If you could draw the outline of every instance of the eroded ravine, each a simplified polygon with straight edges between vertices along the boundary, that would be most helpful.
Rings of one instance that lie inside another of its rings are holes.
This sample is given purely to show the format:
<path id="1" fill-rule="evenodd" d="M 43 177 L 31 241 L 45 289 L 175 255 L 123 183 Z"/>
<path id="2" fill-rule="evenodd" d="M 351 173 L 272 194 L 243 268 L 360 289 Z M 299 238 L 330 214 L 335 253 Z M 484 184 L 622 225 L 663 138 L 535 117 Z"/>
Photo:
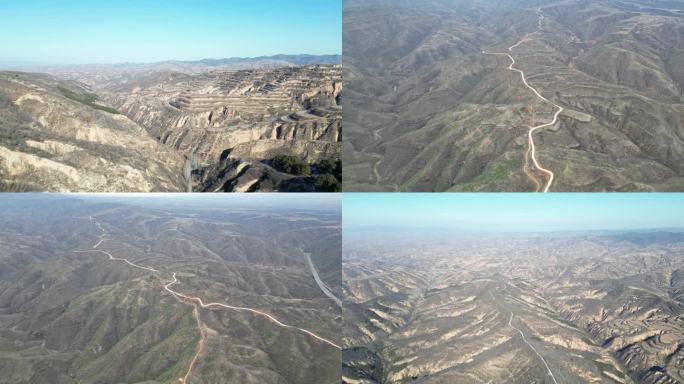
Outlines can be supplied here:
<path id="1" fill-rule="evenodd" d="M 199 297 L 188 295 L 170 288 L 179 283 L 177 276 L 177 272 L 172 272 L 172 281 L 164 285 L 164 290 L 170 293 L 175 299 L 184 304 L 193 306 L 193 314 L 196 320 L 200 337 L 195 353 L 185 374 L 178 380 L 183 384 L 187 384 L 195 366 L 203 353 L 206 341 L 206 333 L 200 317 L 200 309 L 227 309 L 231 310 L 249 312 L 256 315 L 264 317 L 274 324 L 281 327 L 293 329 L 303 333 L 318 341 L 322 342 L 338 349 L 343 349 L 339 345 L 306 329 L 286 324 L 282 322 L 272 315 L 262 311 L 253 308 L 232 306 L 227 304 L 214 302 L 212 303 L 206 303 Z M 132 267 L 156 274 L 161 274 L 162 272 L 154 268 L 140 265 L 124 258 L 115 257 L 111 253 L 97 249 L 105 240 L 107 234 L 102 225 L 91 216 L 90 219 L 98 228 L 102 233 L 99 237 L 97 243 L 93 245 L 92 249 L 86 250 L 75 250 L 74 253 L 90 253 L 94 252 L 104 254 L 112 261 L 118 261 L 126 263 Z"/>
<path id="2" fill-rule="evenodd" d="M 534 87 L 529 84 L 525 72 L 520 69 L 515 67 L 516 62 L 515 58 L 511 55 L 514 49 L 531 40 L 531 37 L 541 32 L 543 25 L 544 15 L 539 8 L 537 12 L 539 16 L 538 27 L 537 31 L 527 34 L 519 41 L 508 48 L 508 52 L 503 53 L 483 51 L 482 53 L 486 55 L 499 55 L 508 57 L 512 62 L 507 69 L 520 74 L 523 84 L 537 96 L 541 100 L 552 105 L 556 110 L 551 122 L 531 127 L 528 132 L 528 136 L 529 156 L 537 170 L 547 175 L 548 179 L 543 189 L 543 192 L 549 192 L 555 177 L 554 173 L 550 170 L 543 167 L 538 160 L 536 154 L 536 148 L 534 140 L 534 133 L 541 129 L 553 126 L 558 122 L 560 114 L 564 111 L 564 108 L 546 98 Z M 528 176 L 536 181 L 529 172 Z"/>

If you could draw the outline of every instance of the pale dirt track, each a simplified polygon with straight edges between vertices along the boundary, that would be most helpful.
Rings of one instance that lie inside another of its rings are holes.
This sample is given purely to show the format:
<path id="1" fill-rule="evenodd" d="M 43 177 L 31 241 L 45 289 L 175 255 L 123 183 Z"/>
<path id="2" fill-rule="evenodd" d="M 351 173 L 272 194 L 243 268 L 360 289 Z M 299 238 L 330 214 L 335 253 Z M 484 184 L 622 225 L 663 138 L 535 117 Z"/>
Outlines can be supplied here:
<path id="1" fill-rule="evenodd" d="M 546 361 L 543 357 L 527 340 L 523 332 L 518 328 L 513 325 L 512 326 L 513 314 L 511 311 L 509 322 L 508 325 L 512 328 L 519 332 L 523 340 L 530 348 L 540 359 L 545 366 L 550 376 L 555 384 L 558 384 L 554 375 Z"/>
<path id="2" fill-rule="evenodd" d="M 312 261 L 309 253 L 305 253 L 306 257 L 311 270 L 315 280 L 322 292 L 331 299 L 342 309 L 342 302 L 339 298 L 335 296 L 327 285 L 323 282 L 318 273 Z"/>
<path id="3" fill-rule="evenodd" d="M 204 349 L 206 337 L 200 317 L 199 308 L 210 308 L 214 309 L 218 308 L 248 312 L 267 318 L 272 323 L 278 326 L 299 331 L 319 341 L 341 350 L 341 346 L 306 329 L 286 324 L 282 322 L 272 315 L 256 309 L 245 307 L 237 307 L 222 303 L 206 303 L 200 297 L 190 296 L 174 290 L 171 287 L 179 282 L 176 276 L 178 272 L 172 272 L 172 281 L 164 286 L 164 290 L 168 292 L 180 302 L 193 306 L 193 314 L 197 322 L 201 338 L 198 344 L 196 352 L 184 376 L 178 379 L 181 383 L 186 384 L 192 372 Z M 98 228 L 103 233 L 99 238 L 98 242 L 89 250 L 75 250 L 74 253 L 89 253 L 96 252 L 106 255 L 112 261 L 120 261 L 126 263 L 132 267 L 156 274 L 162 273 L 161 271 L 151 267 L 142 266 L 124 258 L 115 257 L 111 253 L 97 249 L 105 240 L 106 232 L 99 222 L 97 222 L 91 215 L 90 219 Z"/>
<path id="4" fill-rule="evenodd" d="M 530 157 L 535 167 L 540 171 L 548 176 L 548 180 L 542 192 L 549 192 L 554 180 L 555 174 L 550 170 L 542 167 L 536 156 L 536 148 L 533 135 L 538 130 L 555 125 L 558 121 L 560 115 L 564 110 L 564 108 L 554 103 L 545 97 L 535 88 L 528 83 L 527 78 L 524 71 L 515 67 L 516 61 L 514 57 L 509 53 L 490 52 L 485 51 L 481 52 L 486 55 L 499 55 L 506 56 L 512 61 L 508 68 L 509 70 L 520 73 L 524 85 L 534 93 L 541 100 L 554 106 L 556 111 L 551 122 L 536 126 L 530 128 L 528 132 L 528 143 L 530 150 Z M 540 9 L 538 11 L 539 17 L 538 30 L 525 36 L 515 44 L 508 48 L 508 51 L 511 52 L 516 48 L 528 41 L 533 35 L 537 34 L 541 31 L 543 24 L 544 16 Z"/>
<path id="5" fill-rule="evenodd" d="M 529 343 L 521 329 L 518 328 L 513 325 L 513 320 L 514 316 L 513 312 L 510 312 L 510 316 L 508 326 L 512 328 L 518 332 L 521 336 L 524 343 L 537 355 L 544 365 L 549 375 L 555 384 L 559 384 L 558 383 L 554 375 L 546 361 L 542 355 Z M 493 291 L 488 291 L 489 294 L 493 302 L 497 301 L 492 292 Z"/>

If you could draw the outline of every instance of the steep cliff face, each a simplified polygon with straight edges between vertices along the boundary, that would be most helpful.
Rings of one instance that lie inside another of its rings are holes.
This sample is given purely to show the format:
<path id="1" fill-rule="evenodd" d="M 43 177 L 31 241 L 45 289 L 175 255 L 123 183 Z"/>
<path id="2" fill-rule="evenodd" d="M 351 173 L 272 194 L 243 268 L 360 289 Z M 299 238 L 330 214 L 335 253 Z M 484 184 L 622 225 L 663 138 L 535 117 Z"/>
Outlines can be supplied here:
<path id="1" fill-rule="evenodd" d="M 221 156 L 240 146 L 253 147 L 262 140 L 279 141 L 282 145 L 282 151 L 297 155 L 308 156 L 303 152 L 292 153 L 292 149 L 307 147 L 316 142 L 331 143 L 338 147 L 341 140 L 341 69 L 339 65 L 314 65 L 310 66 L 280 68 L 273 70 L 246 70 L 188 75 L 176 73 L 158 73 L 141 75 L 125 81 L 109 82 L 93 82 L 99 93 L 124 114 L 145 127 L 147 131 L 161 142 L 186 154 L 196 154 L 203 163 L 211 164 L 220 160 Z M 302 142 L 296 146 L 290 142 Z"/>
<path id="2" fill-rule="evenodd" d="M 20 191 L 25 190 L 113 192 L 118 191 L 176 191 L 183 190 L 184 181 L 182 175 L 183 156 L 176 151 L 170 150 L 149 135 L 141 126 L 111 107 L 87 90 L 72 83 L 58 81 L 50 76 L 20 73 L 4 72 L 0 74 L 0 189 Z"/>

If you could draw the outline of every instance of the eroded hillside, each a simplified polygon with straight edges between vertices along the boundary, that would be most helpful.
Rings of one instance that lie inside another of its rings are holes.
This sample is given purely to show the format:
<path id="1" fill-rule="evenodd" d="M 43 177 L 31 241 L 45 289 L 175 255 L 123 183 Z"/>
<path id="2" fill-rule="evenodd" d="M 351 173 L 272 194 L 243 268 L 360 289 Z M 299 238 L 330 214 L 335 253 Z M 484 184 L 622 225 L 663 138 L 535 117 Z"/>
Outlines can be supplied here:
<path id="1" fill-rule="evenodd" d="M 543 191 L 548 184 L 550 191 L 675 191 L 684 187 L 684 106 L 682 75 L 684 52 L 684 8 L 680 2 L 607 0 L 489 1 L 433 0 L 418 4 L 377 0 L 345 2 L 344 78 L 347 95 L 344 100 L 347 131 L 345 146 L 345 177 L 347 190 L 472 191 Z"/>
<path id="2" fill-rule="evenodd" d="M 339 191 L 341 187 L 340 151 L 342 126 L 340 101 L 342 92 L 341 67 L 336 64 L 297 65 L 276 61 L 271 66 L 259 67 L 256 60 L 256 69 L 239 69 L 200 62 L 176 63 L 184 71 L 171 71 L 168 63 L 140 65 L 100 65 L 46 68 L 52 75 L 15 72 L 0 72 L 0 174 L 3 190 L 93 191 L 105 192 L 126 191 L 209 191 L 214 192 L 283 191 Z M 316 57 L 303 56 L 300 60 L 315 62 Z"/>
<path id="3" fill-rule="evenodd" d="M 2 72 L 0 76 L 0 189 L 14 191 L 34 190 L 43 191 L 141 191 L 183 191 L 185 185 L 182 172 L 184 160 L 180 153 L 168 149 L 150 136 L 141 126 L 110 107 L 87 89 L 72 83 L 59 81 L 49 76 L 22 73 Z"/>
<path id="4" fill-rule="evenodd" d="M 341 66 L 331 64 L 280 68 L 265 70 L 212 71 L 200 74 L 188 74 L 169 72 L 144 73 L 126 77 L 77 77 L 96 89 L 109 103 L 145 128 L 149 134 L 165 145 L 182 153 L 194 161 L 194 189 L 213 191 L 279 190 L 287 188 L 288 181 L 301 175 L 283 175 L 281 169 L 272 168 L 272 160 L 279 155 L 295 156 L 308 164 L 316 164 L 324 160 L 335 161 L 340 158 L 341 134 L 342 127 L 340 102 L 342 90 Z M 304 184 L 314 184 L 314 180 L 304 180 Z M 318 176 L 313 168 L 311 178 Z"/>
<path id="5" fill-rule="evenodd" d="M 162 201 L 155 208 L 32 194 L 6 198 L 0 206 L 4 218 L 0 238 L 0 366 L 3 383 L 210 383 L 229 382 L 252 383 L 337 383 L 340 376 L 340 307 L 320 288 L 323 284 L 339 295 L 340 257 L 340 212 L 293 207 L 286 209 L 222 208 L 212 205 L 168 211 Z"/>
<path id="6" fill-rule="evenodd" d="M 684 381 L 684 303 L 681 299 L 684 239 L 680 233 L 629 233 L 624 235 L 551 237 L 545 236 L 487 238 L 469 237 L 449 240 L 438 238 L 413 241 L 352 240 L 345 246 L 343 273 L 345 329 L 343 359 L 344 381 L 348 383 L 598 383 L 678 383 Z"/>

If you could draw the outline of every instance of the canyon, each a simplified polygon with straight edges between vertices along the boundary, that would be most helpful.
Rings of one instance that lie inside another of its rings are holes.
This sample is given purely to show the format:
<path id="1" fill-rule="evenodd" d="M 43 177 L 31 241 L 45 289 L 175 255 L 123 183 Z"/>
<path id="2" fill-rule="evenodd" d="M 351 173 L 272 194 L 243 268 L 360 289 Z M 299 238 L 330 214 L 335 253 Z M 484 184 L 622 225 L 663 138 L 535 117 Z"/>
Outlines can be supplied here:
<path id="1" fill-rule="evenodd" d="M 131 64 L 33 68 L 48 73 L 0 72 L 0 176 L 2 189 L 12 191 L 32 190 L 113 192 L 120 191 L 187 191 L 236 192 L 259 191 L 332 191 L 340 188 L 341 175 L 329 170 L 329 164 L 340 163 L 342 116 L 340 104 L 342 91 L 341 69 L 338 56 L 279 56 L 250 60 L 232 59 L 186 63 Z M 274 165 L 274 158 L 286 156 L 304 164 L 301 172 L 294 174 Z"/>

